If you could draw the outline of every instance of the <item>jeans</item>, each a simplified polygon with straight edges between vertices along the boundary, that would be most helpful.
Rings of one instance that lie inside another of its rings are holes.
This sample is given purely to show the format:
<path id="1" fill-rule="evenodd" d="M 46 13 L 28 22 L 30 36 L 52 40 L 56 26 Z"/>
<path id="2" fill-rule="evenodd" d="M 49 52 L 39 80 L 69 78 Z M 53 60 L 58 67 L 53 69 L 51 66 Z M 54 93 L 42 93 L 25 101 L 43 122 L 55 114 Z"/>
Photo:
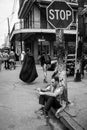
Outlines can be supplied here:
<path id="1" fill-rule="evenodd" d="M 45 95 L 40 95 L 39 100 L 39 104 L 44 105 L 44 111 L 45 115 L 48 115 L 48 113 L 52 106 L 54 109 L 57 109 L 61 107 L 60 102 L 55 99 L 57 98 Z"/>
<path id="2" fill-rule="evenodd" d="M 5 60 L 5 69 L 9 69 L 9 60 Z"/>

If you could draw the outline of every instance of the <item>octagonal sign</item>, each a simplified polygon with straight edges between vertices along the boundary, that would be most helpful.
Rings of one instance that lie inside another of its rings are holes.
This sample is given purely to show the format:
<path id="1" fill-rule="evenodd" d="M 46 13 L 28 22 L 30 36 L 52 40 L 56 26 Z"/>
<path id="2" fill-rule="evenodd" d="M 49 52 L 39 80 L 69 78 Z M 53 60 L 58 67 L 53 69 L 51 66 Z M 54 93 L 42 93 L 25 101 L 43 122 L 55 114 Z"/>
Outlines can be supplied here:
<path id="1" fill-rule="evenodd" d="M 47 20 L 54 28 L 59 29 L 64 29 L 68 27 L 73 21 L 73 10 L 70 5 L 68 5 L 65 1 L 61 1 L 55 0 L 54 1 L 53 0 L 49 6 L 48 6 L 46 10 L 47 12 Z"/>

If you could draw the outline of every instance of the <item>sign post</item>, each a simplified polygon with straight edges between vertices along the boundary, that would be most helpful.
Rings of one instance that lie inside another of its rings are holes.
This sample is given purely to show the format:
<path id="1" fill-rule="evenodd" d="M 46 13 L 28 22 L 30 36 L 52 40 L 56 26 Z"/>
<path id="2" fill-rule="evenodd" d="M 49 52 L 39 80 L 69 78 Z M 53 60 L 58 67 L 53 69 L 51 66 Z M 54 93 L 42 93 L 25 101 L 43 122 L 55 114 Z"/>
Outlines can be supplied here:
<path id="1" fill-rule="evenodd" d="M 58 49 L 58 52 L 61 54 L 58 54 L 58 68 L 57 66 L 58 70 L 59 74 L 58 73 L 60 81 L 62 78 L 63 80 L 63 82 L 65 85 L 64 84 L 66 92 L 65 97 L 67 99 L 65 99 L 67 103 L 69 103 L 68 99 L 67 88 L 66 71 L 66 62 L 65 60 L 65 64 L 63 62 L 63 58 L 65 58 L 66 61 L 66 58 L 64 57 L 66 57 L 64 51 L 65 53 L 65 48 L 63 36 L 63 29 L 69 28 L 68 27 L 73 21 L 73 10 L 70 5 L 68 5 L 65 1 L 55 0 L 53 1 L 49 4 L 49 5 L 46 10 L 47 12 L 47 20 L 52 27 L 56 29 L 56 41 Z"/>

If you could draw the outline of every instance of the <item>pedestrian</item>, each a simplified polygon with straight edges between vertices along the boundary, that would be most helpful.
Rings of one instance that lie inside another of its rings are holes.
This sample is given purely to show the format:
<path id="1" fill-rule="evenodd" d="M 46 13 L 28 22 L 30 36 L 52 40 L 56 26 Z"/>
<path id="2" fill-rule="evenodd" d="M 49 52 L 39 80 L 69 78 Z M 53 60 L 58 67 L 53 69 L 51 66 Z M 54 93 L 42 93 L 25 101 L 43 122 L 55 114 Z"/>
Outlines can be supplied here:
<path id="1" fill-rule="evenodd" d="M 43 71 L 44 78 L 43 81 L 44 83 L 48 83 L 47 78 L 47 65 L 50 64 L 51 64 L 51 58 L 47 55 L 45 55 L 47 54 L 43 51 L 41 55 L 40 60 Z"/>
<path id="2" fill-rule="evenodd" d="M 84 71 L 85 63 L 84 54 L 82 57 L 81 66 L 81 70 L 82 78 L 84 78 Z"/>
<path id="3" fill-rule="evenodd" d="M 16 65 L 15 67 L 16 61 L 16 59 L 14 51 L 10 51 L 9 58 L 9 69 L 13 69 L 11 68 L 15 69 Z"/>
<path id="4" fill-rule="evenodd" d="M 75 71 L 74 80 L 77 82 L 81 81 L 81 69 L 80 71 L 81 66 L 81 62 L 78 60 L 77 59 Z"/>
<path id="5" fill-rule="evenodd" d="M 20 59 L 21 60 L 21 64 L 23 64 L 25 52 L 23 51 L 22 51 Z"/>
<path id="6" fill-rule="evenodd" d="M 46 56 L 46 58 L 47 70 L 51 67 L 51 58 L 49 52 Z"/>
<path id="7" fill-rule="evenodd" d="M 3 57 L 1 51 L 0 54 L 0 72 L 2 67 L 2 63 Z"/>
<path id="8" fill-rule="evenodd" d="M 5 50 L 3 54 L 4 63 L 5 65 L 5 69 L 9 69 L 9 54 L 7 50 Z"/>
<path id="9" fill-rule="evenodd" d="M 19 78 L 23 81 L 27 83 L 30 83 L 34 81 L 38 76 L 37 69 L 36 71 L 35 61 L 33 55 L 31 53 L 29 48 L 28 47 L 26 54 L 25 52 L 24 60 L 19 76 Z"/>
<path id="10" fill-rule="evenodd" d="M 39 88 L 37 89 L 40 96 L 39 97 L 39 104 L 41 104 L 41 109 L 40 107 L 39 112 L 41 110 L 44 114 L 47 120 L 48 117 L 48 114 L 51 108 L 53 107 L 56 111 L 56 113 L 54 114 L 58 115 L 59 113 L 60 112 L 65 108 L 66 104 L 65 100 L 64 99 L 64 89 L 63 84 L 59 84 L 59 78 L 57 77 L 53 77 L 51 80 L 51 84 L 46 87 L 47 88 L 41 89 Z"/>

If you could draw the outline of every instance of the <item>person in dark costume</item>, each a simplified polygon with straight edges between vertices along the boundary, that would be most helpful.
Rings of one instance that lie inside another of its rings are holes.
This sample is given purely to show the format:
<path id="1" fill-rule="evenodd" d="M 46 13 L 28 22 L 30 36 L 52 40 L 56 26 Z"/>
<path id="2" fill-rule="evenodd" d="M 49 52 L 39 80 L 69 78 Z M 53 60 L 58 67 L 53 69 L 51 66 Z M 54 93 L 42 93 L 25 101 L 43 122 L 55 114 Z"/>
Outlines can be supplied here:
<path id="1" fill-rule="evenodd" d="M 20 72 L 19 78 L 23 81 L 27 83 L 30 83 L 34 81 L 38 76 L 35 64 L 35 61 L 33 56 L 30 51 L 30 49 L 27 49 L 27 51 L 24 57 L 24 61 Z"/>

